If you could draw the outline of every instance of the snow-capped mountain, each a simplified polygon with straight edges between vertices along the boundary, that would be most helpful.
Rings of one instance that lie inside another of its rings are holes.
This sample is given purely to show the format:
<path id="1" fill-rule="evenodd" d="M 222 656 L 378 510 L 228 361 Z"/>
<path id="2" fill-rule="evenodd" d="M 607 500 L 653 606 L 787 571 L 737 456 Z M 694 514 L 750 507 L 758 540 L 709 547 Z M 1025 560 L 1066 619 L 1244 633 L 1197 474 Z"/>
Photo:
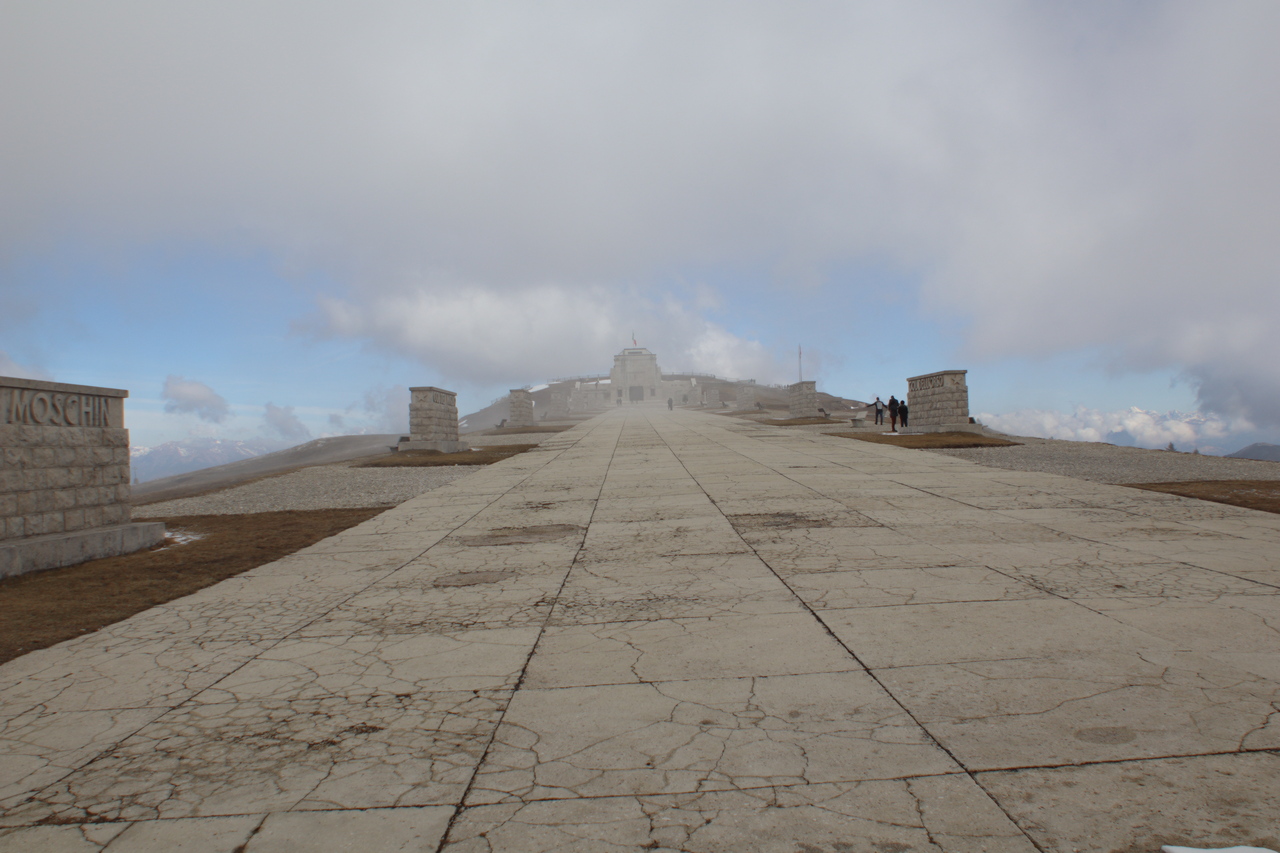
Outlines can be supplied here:
<path id="1" fill-rule="evenodd" d="M 180 441 L 174 441 L 151 447 L 131 447 L 131 472 L 135 481 L 139 483 L 259 456 L 287 447 L 290 443 L 263 439 L 239 440 L 208 438 L 193 438 Z"/>

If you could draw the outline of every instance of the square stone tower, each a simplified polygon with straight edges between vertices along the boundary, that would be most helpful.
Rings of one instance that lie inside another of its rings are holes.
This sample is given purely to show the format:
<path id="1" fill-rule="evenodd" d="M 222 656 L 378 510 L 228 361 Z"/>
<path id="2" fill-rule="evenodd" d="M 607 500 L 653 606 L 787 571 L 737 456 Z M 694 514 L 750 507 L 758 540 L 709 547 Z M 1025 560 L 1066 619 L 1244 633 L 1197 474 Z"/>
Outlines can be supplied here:
<path id="1" fill-rule="evenodd" d="M 534 425 L 534 402 L 531 394 L 528 390 L 520 389 L 512 389 L 509 393 L 509 415 L 507 423 L 507 427 L 529 427 Z"/>
<path id="2" fill-rule="evenodd" d="M 800 381 L 789 386 L 790 396 L 790 418 L 812 418 L 819 417 L 818 407 L 818 400 L 816 390 L 816 381 Z"/>
<path id="3" fill-rule="evenodd" d="M 965 370 L 949 370 L 908 378 L 909 430 L 920 432 L 980 432 L 980 428 L 969 423 L 968 391 Z"/>
<path id="4" fill-rule="evenodd" d="M 467 443 L 459 440 L 456 392 L 429 386 L 410 387 L 411 396 L 410 407 L 410 436 L 408 441 L 401 441 L 397 448 L 401 450 L 435 450 L 445 452 L 454 452 L 468 449 Z"/>
<path id="5" fill-rule="evenodd" d="M 163 522 L 131 522 L 129 434 L 124 425 L 125 390 L 0 376 L 0 577 L 76 564 L 88 560 L 124 554 L 152 546 L 165 538 Z"/>

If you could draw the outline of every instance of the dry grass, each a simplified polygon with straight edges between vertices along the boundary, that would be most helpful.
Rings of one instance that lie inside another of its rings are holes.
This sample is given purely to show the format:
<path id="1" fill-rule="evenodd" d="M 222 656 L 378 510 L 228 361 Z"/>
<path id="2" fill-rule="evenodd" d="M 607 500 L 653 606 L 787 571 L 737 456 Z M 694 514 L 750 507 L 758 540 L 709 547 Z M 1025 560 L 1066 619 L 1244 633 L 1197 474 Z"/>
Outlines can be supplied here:
<path id="1" fill-rule="evenodd" d="M 502 445 L 485 448 L 450 453 L 428 450 L 407 450 L 373 458 L 357 464 L 352 467 L 429 467 L 467 465 L 488 465 L 508 458 L 536 447 L 536 444 L 517 444 L 515 445 Z"/>
<path id="2" fill-rule="evenodd" d="M 539 425 L 523 427 L 510 427 L 494 428 L 478 432 L 468 433 L 464 438 L 475 436 L 496 436 L 526 434 L 542 434 L 563 432 L 573 428 L 577 424 L 558 425 Z"/>
<path id="3" fill-rule="evenodd" d="M 1273 513 L 1280 513 L 1280 481 L 1250 480 L 1222 480 L 1214 481 L 1164 482 L 1160 483 L 1128 484 L 1135 488 L 1216 502 Z"/>
<path id="4" fill-rule="evenodd" d="M 823 433 L 833 436 L 914 449 L 957 449 L 961 448 L 1015 446 L 1020 443 L 975 433 L 959 432 L 916 434 L 886 434 L 875 432 L 862 433 L 844 432 Z"/>
<path id="5" fill-rule="evenodd" d="M 163 518 L 170 532 L 198 533 L 203 537 L 191 542 L 0 580 L 0 663 L 111 624 L 149 608 L 192 593 L 247 570 L 266 564 L 353 526 L 384 510 L 362 508 Z"/>
<path id="6" fill-rule="evenodd" d="M 763 425 L 776 426 L 794 426 L 813 425 L 836 424 L 846 424 L 848 420 L 819 417 L 812 417 L 808 418 L 785 418 L 781 419 L 775 418 L 766 419 L 757 421 Z"/>

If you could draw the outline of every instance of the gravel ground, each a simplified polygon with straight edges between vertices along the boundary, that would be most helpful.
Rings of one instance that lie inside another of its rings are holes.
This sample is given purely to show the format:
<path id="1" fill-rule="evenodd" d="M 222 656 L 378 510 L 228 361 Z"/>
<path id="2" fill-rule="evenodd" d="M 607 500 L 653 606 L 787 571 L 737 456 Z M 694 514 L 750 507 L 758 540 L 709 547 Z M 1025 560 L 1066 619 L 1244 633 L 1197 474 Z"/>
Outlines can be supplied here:
<path id="1" fill-rule="evenodd" d="M 1280 480 L 1280 463 L 1126 447 L 1105 444 L 1010 436 L 1000 436 L 1023 443 L 1019 446 L 934 450 L 928 452 L 945 454 L 992 467 L 1058 474 L 1099 482 L 1116 484 L 1218 480 Z"/>
<path id="2" fill-rule="evenodd" d="M 205 496 L 186 498 L 136 507 L 133 512 L 134 519 L 191 515 L 245 514 L 277 511 L 392 506 L 481 469 L 476 466 L 462 466 L 410 468 L 357 468 L 345 463 L 313 467 L 243 485 Z"/>

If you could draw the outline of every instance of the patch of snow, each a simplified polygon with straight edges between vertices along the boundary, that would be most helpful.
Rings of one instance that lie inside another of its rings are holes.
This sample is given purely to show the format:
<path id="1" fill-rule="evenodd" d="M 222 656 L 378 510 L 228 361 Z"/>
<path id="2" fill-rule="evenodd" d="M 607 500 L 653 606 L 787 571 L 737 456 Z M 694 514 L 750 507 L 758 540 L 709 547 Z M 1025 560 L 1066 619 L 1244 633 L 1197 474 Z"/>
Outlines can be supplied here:
<path id="1" fill-rule="evenodd" d="M 174 529 L 166 532 L 164 543 L 161 547 L 152 550 L 161 551 L 187 544 L 194 541 L 204 538 L 204 534 L 199 534 L 181 530 Z"/>
<path id="2" fill-rule="evenodd" d="M 527 389 L 528 391 L 533 392 L 541 391 L 550 387 L 549 384 L 542 384 L 534 386 Z"/>
<path id="3" fill-rule="evenodd" d="M 1268 848 L 1245 846 L 1236 846 L 1221 848 L 1197 848 L 1167 845 L 1161 847 L 1162 853 L 1278 853 Z"/>

